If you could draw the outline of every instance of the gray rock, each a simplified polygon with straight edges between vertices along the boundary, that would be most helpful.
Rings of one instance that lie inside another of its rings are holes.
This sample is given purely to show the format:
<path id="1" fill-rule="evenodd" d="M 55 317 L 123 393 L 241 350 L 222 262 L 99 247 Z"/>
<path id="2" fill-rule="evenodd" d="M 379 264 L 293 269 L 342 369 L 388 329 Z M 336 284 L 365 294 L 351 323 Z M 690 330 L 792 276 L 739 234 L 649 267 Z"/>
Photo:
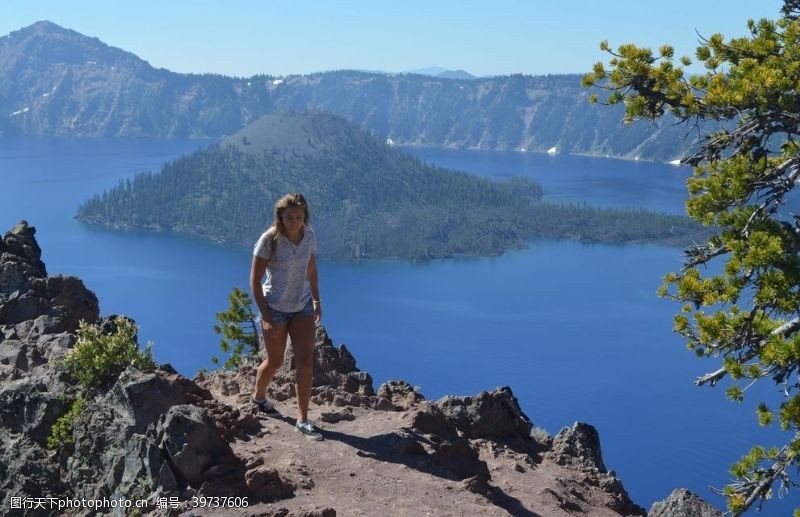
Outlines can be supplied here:
<path id="1" fill-rule="evenodd" d="M 4 324 L 15 324 L 27 321 L 32 320 L 38 316 L 49 311 L 51 307 L 46 299 L 34 296 L 33 294 L 26 293 L 25 295 L 16 298 L 4 304 L 3 318 L 0 322 Z"/>
<path id="2" fill-rule="evenodd" d="M 31 285 L 27 279 L 26 268 L 17 258 L 4 253 L 0 260 L 0 294 L 2 294 L 4 303 L 8 303 L 12 302 L 22 294 L 31 291 Z"/>
<path id="3" fill-rule="evenodd" d="M 551 454 L 556 462 L 563 465 L 580 465 L 590 468 L 594 468 L 601 472 L 607 472 L 602 456 L 599 434 L 593 426 L 585 423 L 575 422 L 572 427 L 564 428 L 554 437 Z"/>
<path id="4" fill-rule="evenodd" d="M 211 398 L 207 391 L 198 387 L 191 381 L 181 376 L 164 374 L 159 372 L 151 373 L 144 373 L 133 367 L 128 367 L 121 375 L 105 398 L 108 404 L 113 407 L 120 416 L 127 419 L 129 426 L 128 433 L 144 433 L 147 428 L 154 423 L 173 406 L 186 404 L 199 399 L 207 399 Z"/>
<path id="5" fill-rule="evenodd" d="M 172 406 L 158 424 L 158 430 L 161 448 L 165 453 L 177 478 L 184 480 L 193 487 L 199 487 L 207 479 L 204 473 L 210 468 L 221 463 L 237 461 L 228 443 L 222 438 L 214 424 L 200 407 L 189 405 Z"/>
<path id="6" fill-rule="evenodd" d="M 28 362 L 27 355 L 29 351 L 29 346 L 25 343 L 21 341 L 12 339 L 8 339 L 0 342 L 0 364 L 10 365 L 20 370 L 28 370 Z"/>
<path id="7" fill-rule="evenodd" d="M 494 438 L 529 437 L 532 425 L 529 419 L 521 410 L 517 401 L 509 387 L 500 387 L 491 392 L 485 391 L 474 397 L 459 397 L 449 396 L 438 400 L 436 404 L 447 418 L 466 436 L 470 438 Z"/>
<path id="8" fill-rule="evenodd" d="M 409 414 L 411 428 L 420 433 L 427 434 L 432 434 L 446 440 L 456 439 L 458 436 L 458 431 L 451 421 L 447 417 L 438 405 L 432 402 L 424 402 L 416 410 Z"/>
<path id="9" fill-rule="evenodd" d="M 69 493 L 69 487 L 63 481 L 59 471 L 58 465 L 51 460 L 47 451 L 42 447 L 25 436 L 0 429 L 0 500 L 4 515 L 11 507 L 11 497 L 26 497 L 30 498 L 49 497 L 63 498 L 65 494 Z M 25 514 L 32 516 L 53 515 L 49 509 L 33 511 Z"/>
<path id="10" fill-rule="evenodd" d="M 61 330 L 63 323 L 60 318 L 49 315 L 41 315 L 35 319 L 27 337 L 28 340 L 33 340 L 45 335 L 59 333 Z"/>
<path id="11" fill-rule="evenodd" d="M 1 250 L 3 254 L 8 253 L 12 255 L 16 255 L 29 264 L 36 276 L 43 277 L 47 276 L 45 265 L 41 261 L 41 250 L 35 238 L 36 229 L 28 224 L 26 220 L 22 220 L 10 231 L 5 234 L 3 238 L 3 246 Z"/>
<path id="12" fill-rule="evenodd" d="M 420 450 L 425 451 L 423 443 L 432 450 L 428 455 L 427 459 L 450 472 L 453 478 L 461 480 L 474 477 L 484 484 L 490 477 L 488 468 L 485 462 L 481 460 L 476 450 L 471 447 L 467 438 L 460 436 L 454 421 L 444 413 L 438 403 L 430 402 L 423 402 L 405 417 L 410 420 L 411 431 L 408 435 L 417 441 L 418 445 L 414 447 L 407 443 L 401 444 L 405 450 L 415 453 Z M 423 438 L 419 435 L 427 435 L 429 438 Z"/>
<path id="13" fill-rule="evenodd" d="M 721 517 L 725 514 L 698 496 L 684 488 L 680 488 L 673 491 L 665 500 L 654 503 L 648 513 L 648 517 Z"/>
<path id="14" fill-rule="evenodd" d="M 46 267 L 41 260 L 41 251 L 34 237 L 35 229 L 23 221 L 3 237 L 3 251 L 0 259 L 0 324 L 5 325 L 27 322 L 42 316 L 49 317 L 30 325 L 35 332 L 34 338 L 43 334 L 77 330 L 78 321 L 97 322 L 99 311 L 97 298 L 78 278 L 61 276 L 47 277 Z"/>
<path id="15" fill-rule="evenodd" d="M 4 237 L 0 251 L 0 373 L 3 382 L 0 386 L 0 501 L 10 494 L 33 497 L 52 496 L 93 499 L 110 496 L 137 499 L 184 489 L 189 482 L 202 494 L 233 495 L 244 493 L 244 469 L 218 430 L 225 425 L 241 434 L 249 427 L 261 428 L 256 420 L 210 398 L 210 393 L 166 366 L 148 374 L 128 367 L 105 395 L 90 394 L 85 407 L 74 423 L 73 444 L 63 443 L 55 454 L 43 449 L 53 423 L 68 410 L 72 392 L 49 361 L 61 357 L 76 344 L 75 330 L 80 320 L 98 321 L 98 300 L 76 277 L 47 277 L 32 230 L 24 223 Z M 205 410 L 188 404 L 207 405 L 218 414 L 222 424 L 209 417 Z M 108 318 L 101 323 L 104 332 L 114 332 L 114 322 Z"/>
<path id="16" fill-rule="evenodd" d="M 161 464 L 157 478 L 159 486 L 165 491 L 168 492 L 178 489 L 178 483 L 172 470 L 166 461 Z"/>
<path id="17" fill-rule="evenodd" d="M 75 442 L 65 462 L 66 482 L 73 488 L 75 496 L 89 498 L 113 493 L 121 481 L 125 470 L 127 442 L 133 438 L 127 431 L 127 419 L 123 418 L 104 401 L 96 399 L 88 402 L 75 424 L 73 436 Z"/>
<path id="18" fill-rule="evenodd" d="M 265 501 L 270 501 L 290 497 L 294 494 L 296 487 L 292 482 L 281 477 L 276 469 L 263 466 L 259 466 L 248 471 L 245 475 L 245 480 L 248 494 L 258 500 Z"/>
<path id="19" fill-rule="evenodd" d="M 60 397 L 47 391 L 45 384 L 36 378 L 27 377 L 7 383 L 0 388 L 0 426 L 12 432 L 24 434 L 44 448 L 53 423 L 66 411 L 64 400 Z"/>
<path id="20" fill-rule="evenodd" d="M 320 414 L 320 420 L 327 423 L 337 423 L 343 421 L 351 421 L 356 419 L 356 417 L 352 412 L 352 408 L 345 408 L 344 411 L 322 411 Z"/>
<path id="21" fill-rule="evenodd" d="M 407 410 L 417 405 L 425 399 L 423 395 L 419 393 L 407 382 L 400 380 L 390 380 L 380 386 L 377 392 L 378 397 L 389 400 L 396 409 L 401 410 Z"/>
<path id="22" fill-rule="evenodd" d="M 95 324 L 99 318 L 99 303 L 96 295 L 85 287 L 82 281 L 76 277 L 59 275 L 47 278 L 47 294 L 50 304 L 61 318 L 61 331 L 77 331 L 79 321 L 84 321 Z"/>
<path id="23" fill-rule="evenodd" d="M 61 358 L 66 353 L 74 347 L 77 341 L 77 337 L 73 334 L 63 332 L 56 334 L 45 334 L 37 339 L 35 349 L 43 355 L 42 362 L 49 362 L 55 359 Z M 33 356 L 31 359 L 33 366 L 40 364 Z"/>
<path id="24" fill-rule="evenodd" d="M 355 359 L 345 346 L 341 345 L 337 348 L 333 346 L 332 342 L 323 326 L 317 326 L 313 363 L 313 378 L 312 385 L 316 387 L 328 387 L 347 393 L 370 397 L 375 395 L 372 378 L 367 372 L 362 372 L 357 368 Z M 290 344 L 287 348 L 283 365 L 276 375 L 276 382 L 294 383 L 294 354 Z"/>
<path id="25" fill-rule="evenodd" d="M 490 476 L 487 464 L 479 458 L 478 452 L 470 446 L 469 442 L 465 439 L 456 439 L 451 441 L 447 441 L 436 445 L 433 452 L 430 457 L 438 464 L 454 474 L 456 478 L 461 480 L 469 478 L 475 478 L 485 481 L 489 480 Z"/>
<path id="26" fill-rule="evenodd" d="M 127 442 L 122 478 L 115 491 L 115 498 L 146 499 L 156 487 L 160 478 L 161 468 L 164 463 L 161 452 L 153 440 L 144 435 L 136 434 Z M 174 479 L 170 489 L 174 488 Z"/>

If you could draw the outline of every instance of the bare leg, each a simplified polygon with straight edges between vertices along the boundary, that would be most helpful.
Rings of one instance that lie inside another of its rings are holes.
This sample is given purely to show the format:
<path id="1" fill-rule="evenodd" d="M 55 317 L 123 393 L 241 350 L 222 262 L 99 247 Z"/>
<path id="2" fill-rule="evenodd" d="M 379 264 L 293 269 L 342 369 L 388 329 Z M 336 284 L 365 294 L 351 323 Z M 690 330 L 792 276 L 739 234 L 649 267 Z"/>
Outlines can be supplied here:
<path id="1" fill-rule="evenodd" d="M 313 316 L 295 317 L 289 324 L 289 332 L 294 353 L 296 372 L 297 413 L 299 421 L 306 421 L 308 417 L 308 411 L 311 394 L 313 375 L 313 357 L 315 342 L 315 324 Z"/>
<path id="2" fill-rule="evenodd" d="M 256 400 L 261 400 L 265 398 L 266 390 L 270 383 L 274 375 L 283 363 L 286 346 L 286 340 L 288 332 L 288 328 L 286 324 L 272 324 L 262 321 L 262 325 L 261 329 L 264 340 L 266 352 L 266 358 L 262 361 L 257 370 L 255 390 L 253 396 Z"/>

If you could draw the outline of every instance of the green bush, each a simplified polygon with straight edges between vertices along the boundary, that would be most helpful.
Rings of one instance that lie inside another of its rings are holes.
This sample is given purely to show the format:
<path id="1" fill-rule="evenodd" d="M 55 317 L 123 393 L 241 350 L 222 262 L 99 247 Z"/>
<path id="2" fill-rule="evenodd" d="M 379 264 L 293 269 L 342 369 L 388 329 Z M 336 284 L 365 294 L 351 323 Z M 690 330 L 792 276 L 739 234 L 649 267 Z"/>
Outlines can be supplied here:
<path id="1" fill-rule="evenodd" d="M 109 388 L 128 366 L 133 366 L 142 371 L 148 372 L 154 370 L 155 364 L 150 343 L 144 350 L 140 350 L 136 340 L 137 325 L 124 317 L 118 317 L 114 321 L 118 329 L 112 334 L 103 334 L 98 326 L 81 322 L 78 331 L 78 341 L 73 350 L 65 356 L 60 365 L 75 382 L 79 383 L 85 390 Z"/>
<path id="2" fill-rule="evenodd" d="M 78 397 L 72 404 L 69 410 L 63 415 L 57 419 L 51 428 L 50 434 L 47 439 L 47 447 L 50 449 L 55 449 L 65 445 L 69 445 L 74 443 L 73 433 L 76 420 L 83 411 L 85 406 L 86 400 L 82 397 Z"/>

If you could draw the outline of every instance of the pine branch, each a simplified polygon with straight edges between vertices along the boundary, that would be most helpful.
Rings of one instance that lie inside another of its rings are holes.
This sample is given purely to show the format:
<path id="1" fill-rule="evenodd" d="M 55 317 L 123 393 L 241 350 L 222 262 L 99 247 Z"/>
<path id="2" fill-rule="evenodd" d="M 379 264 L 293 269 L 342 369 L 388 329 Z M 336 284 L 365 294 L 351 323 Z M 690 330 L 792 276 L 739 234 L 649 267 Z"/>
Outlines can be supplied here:
<path id="1" fill-rule="evenodd" d="M 782 484 L 788 485 L 790 483 L 788 475 L 786 471 L 794 461 L 795 457 L 791 452 L 791 443 L 800 440 L 800 434 L 795 434 L 793 440 L 788 444 L 783 447 L 777 455 L 777 460 L 768 468 L 757 471 L 764 476 L 759 479 L 747 479 L 741 482 L 732 484 L 731 487 L 736 495 L 744 498 L 744 502 L 737 509 L 736 513 L 739 514 L 746 512 L 756 501 L 767 497 L 772 486 L 775 482 L 780 480 Z M 720 494 L 726 493 L 721 490 L 714 490 Z"/>
<path id="2" fill-rule="evenodd" d="M 786 322 L 769 333 L 769 335 L 754 345 L 737 359 L 738 364 L 743 364 L 757 356 L 760 351 L 767 343 L 770 338 L 777 336 L 787 337 L 797 332 L 800 327 L 800 316 Z M 712 372 L 711 372 L 697 378 L 694 385 L 701 386 L 708 383 L 713 387 L 716 383 L 727 375 L 727 371 L 724 367 Z"/>

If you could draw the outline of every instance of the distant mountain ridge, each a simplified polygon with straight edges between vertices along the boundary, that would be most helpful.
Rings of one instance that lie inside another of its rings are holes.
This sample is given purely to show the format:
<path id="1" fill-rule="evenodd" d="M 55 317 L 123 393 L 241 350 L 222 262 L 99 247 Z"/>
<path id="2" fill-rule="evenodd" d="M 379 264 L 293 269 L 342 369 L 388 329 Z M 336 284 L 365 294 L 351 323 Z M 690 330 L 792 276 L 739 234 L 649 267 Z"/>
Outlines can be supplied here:
<path id="1" fill-rule="evenodd" d="M 464 80 L 478 79 L 478 77 L 462 69 L 450 70 L 440 67 L 428 67 L 425 68 L 410 70 L 404 73 L 425 75 L 442 78 Z"/>
<path id="2" fill-rule="evenodd" d="M 601 109 L 587 102 L 588 93 L 579 86 L 580 75 L 525 76 L 521 75 L 463 80 L 408 74 L 376 74 L 352 71 L 341 71 L 281 77 L 267 75 L 239 78 L 211 75 L 180 74 L 154 67 L 134 55 L 49 22 L 39 22 L 0 38 L 0 135 L 57 135 L 94 137 L 217 138 L 230 135 L 268 112 L 324 110 L 340 115 L 381 140 L 389 139 L 398 144 L 477 149 L 545 151 L 555 146 L 561 152 L 670 161 L 689 143 L 684 130 L 665 122 L 660 128 L 645 124 L 623 127 L 620 107 Z"/>

